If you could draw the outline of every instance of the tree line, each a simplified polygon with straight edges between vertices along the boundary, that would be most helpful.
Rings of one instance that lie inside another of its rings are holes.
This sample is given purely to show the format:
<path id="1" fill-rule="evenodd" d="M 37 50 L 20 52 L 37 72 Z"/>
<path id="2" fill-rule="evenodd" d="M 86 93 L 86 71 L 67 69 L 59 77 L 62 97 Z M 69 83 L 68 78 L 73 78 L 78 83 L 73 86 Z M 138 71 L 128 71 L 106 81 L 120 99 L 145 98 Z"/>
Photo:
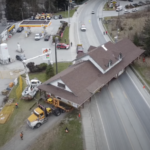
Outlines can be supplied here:
<path id="1" fill-rule="evenodd" d="M 6 18 L 9 20 L 16 20 L 14 21 L 22 20 L 22 14 L 24 19 L 29 18 L 32 16 L 34 16 L 38 13 L 43 13 L 41 12 L 48 13 L 54 13 L 58 11 L 59 10 L 67 10 L 68 6 L 69 0 L 41 0 L 41 2 L 38 1 L 40 0 L 6 0 L 6 10 L 5 8 Z M 76 0 L 72 2 L 79 3 L 80 3 L 85 0 Z"/>

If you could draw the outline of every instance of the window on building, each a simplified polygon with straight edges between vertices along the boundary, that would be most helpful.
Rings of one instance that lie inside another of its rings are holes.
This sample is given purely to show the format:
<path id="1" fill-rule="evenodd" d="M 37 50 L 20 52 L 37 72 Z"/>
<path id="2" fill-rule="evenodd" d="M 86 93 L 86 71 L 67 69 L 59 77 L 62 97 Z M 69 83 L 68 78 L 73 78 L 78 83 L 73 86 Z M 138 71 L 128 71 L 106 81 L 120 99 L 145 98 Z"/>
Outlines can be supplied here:
<path id="1" fill-rule="evenodd" d="M 58 96 L 57 99 L 61 100 L 60 96 L 59 98 Z"/>
<path id="2" fill-rule="evenodd" d="M 122 53 L 119 54 L 119 59 L 122 59 Z"/>
<path id="3" fill-rule="evenodd" d="M 65 89 L 65 84 L 58 82 L 58 87 Z"/>
<path id="4" fill-rule="evenodd" d="M 109 68 L 112 64 L 112 60 L 110 60 L 109 63 Z"/>

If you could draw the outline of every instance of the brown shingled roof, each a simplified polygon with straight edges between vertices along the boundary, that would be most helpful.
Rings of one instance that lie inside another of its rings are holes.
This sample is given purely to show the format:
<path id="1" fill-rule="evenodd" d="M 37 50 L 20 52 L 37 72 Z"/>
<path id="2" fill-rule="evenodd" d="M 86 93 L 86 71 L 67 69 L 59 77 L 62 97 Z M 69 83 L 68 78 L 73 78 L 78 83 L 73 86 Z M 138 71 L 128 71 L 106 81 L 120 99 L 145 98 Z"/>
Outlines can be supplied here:
<path id="1" fill-rule="evenodd" d="M 106 51 L 100 47 L 96 48 L 95 48 L 86 54 L 87 55 L 91 56 L 99 65 L 105 65 L 104 61 L 103 63 L 103 58 L 110 59 L 114 61 L 115 61 L 117 54 L 122 53 L 123 57 L 122 61 L 115 66 L 103 75 L 90 61 L 85 61 L 71 66 L 65 70 L 48 80 L 38 87 L 40 89 L 58 96 L 76 104 L 81 105 L 93 95 L 96 91 L 97 89 L 102 87 L 109 82 L 112 78 L 116 77 L 116 73 L 117 74 L 126 67 L 134 60 L 144 52 L 140 49 L 135 46 L 130 40 L 126 39 L 123 40 L 115 44 L 110 43 L 112 42 L 105 43 L 105 47 L 110 50 Z M 52 85 L 47 84 L 57 80 L 60 79 L 65 83 L 65 85 L 69 87 L 72 92 L 66 91 Z"/>

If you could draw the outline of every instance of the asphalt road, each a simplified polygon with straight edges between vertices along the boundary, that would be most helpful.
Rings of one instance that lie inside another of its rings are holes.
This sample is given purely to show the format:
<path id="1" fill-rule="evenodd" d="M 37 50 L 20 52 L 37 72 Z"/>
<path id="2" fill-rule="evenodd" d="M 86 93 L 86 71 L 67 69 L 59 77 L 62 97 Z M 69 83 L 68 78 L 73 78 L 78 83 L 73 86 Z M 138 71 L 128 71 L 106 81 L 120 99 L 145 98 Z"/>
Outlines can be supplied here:
<path id="1" fill-rule="evenodd" d="M 96 143 L 97 150 L 101 149 L 112 150 L 150 150 L 150 126 L 149 128 L 150 120 L 150 109 L 146 104 L 143 98 L 138 91 L 126 73 L 125 73 L 118 78 L 119 79 L 114 80 L 107 86 L 103 88 L 101 92 L 95 95 L 92 99 L 90 110 L 94 126 L 95 135 Z M 93 14 L 95 15 L 90 14 L 93 9 L 96 13 L 103 3 L 103 1 L 98 0 L 96 1 L 89 1 L 83 8 L 78 22 L 84 22 L 87 28 L 86 32 L 79 31 L 79 38 L 84 47 L 87 51 L 89 45 L 95 46 L 104 44 L 106 42 L 102 33 L 99 27 L 98 19 L 101 14 Z M 107 14 L 107 16 L 118 15 L 115 11 L 111 12 L 112 11 L 103 13 L 103 15 Z M 95 41 L 92 45 L 91 41 Z"/>

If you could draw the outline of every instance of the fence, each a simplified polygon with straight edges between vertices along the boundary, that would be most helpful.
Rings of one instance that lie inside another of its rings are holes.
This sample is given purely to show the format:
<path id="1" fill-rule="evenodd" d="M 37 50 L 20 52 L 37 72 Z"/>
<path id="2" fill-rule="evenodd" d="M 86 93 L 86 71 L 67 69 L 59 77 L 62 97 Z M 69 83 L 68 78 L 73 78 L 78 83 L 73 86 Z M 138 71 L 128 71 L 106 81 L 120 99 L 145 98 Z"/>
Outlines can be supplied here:
<path id="1" fill-rule="evenodd" d="M 16 95 L 18 99 L 20 98 L 22 93 L 23 85 L 22 77 L 20 75 L 19 77 L 19 84 L 16 90 Z"/>

